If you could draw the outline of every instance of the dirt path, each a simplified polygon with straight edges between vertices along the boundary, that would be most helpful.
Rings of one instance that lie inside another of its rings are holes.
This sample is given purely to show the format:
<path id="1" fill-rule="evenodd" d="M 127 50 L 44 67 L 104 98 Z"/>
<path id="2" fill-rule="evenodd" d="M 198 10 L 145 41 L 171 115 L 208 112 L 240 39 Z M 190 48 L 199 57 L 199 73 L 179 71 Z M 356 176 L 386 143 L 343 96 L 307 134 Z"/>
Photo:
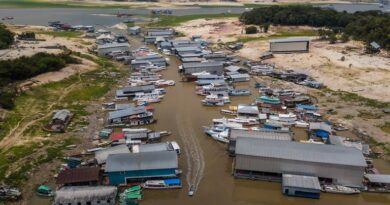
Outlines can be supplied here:
<path id="1" fill-rule="evenodd" d="M 52 115 L 52 108 L 60 102 L 61 102 L 64 97 L 70 92 L 81 82 L 81 77 L 79 72 L 78 75 L 78 81 L 75 83 L 65 88 L 57 100 L 48 105 L 47 111 L 48 111 L 46 114 L 38 118 L 32 120 L 25 124 L 21 122 L 27 117 L 25 117 L 12 129 L 8 135 L 3 138 L 4 139 L 0 141 L 0 148 L 4 149 L 21 142 L 20 139 L 21 136 L 25 130 L 37 122 L 38 122 Z M 41 112 L 37 112 L 30 115 L 34 116 L 40 114 L 41 114 Z"/>

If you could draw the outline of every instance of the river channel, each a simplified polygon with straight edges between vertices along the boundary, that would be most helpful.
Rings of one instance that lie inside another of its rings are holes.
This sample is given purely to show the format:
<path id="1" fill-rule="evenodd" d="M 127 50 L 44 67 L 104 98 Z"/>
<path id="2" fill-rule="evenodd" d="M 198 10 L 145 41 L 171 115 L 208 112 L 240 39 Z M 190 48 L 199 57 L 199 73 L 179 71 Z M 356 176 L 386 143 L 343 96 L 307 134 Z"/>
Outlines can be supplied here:
<path id="1" fill-rule="evenodd" d="M 283 205 L 287 204 L 294 205 L 329 205 L 333 204 L 354 205 L 380 205 L 390 204 L 390 194 L 373 194 L 363 193 L 359 195 L 348 196 L 322 193 L 319 200 L 289 197 L 282 195 L 280 183 L 234 179 L 232 175 L 232 160 L 226 152 L 226 145 L 215 141 L 202 133 L 202 126 L 208 126 L 212 119 L 221 117 L 220 108 L 206 107 L 201 105 L 202 97 L 195 94 L 195 83 L 181 82 L 181 78 L 178 72 L 179 61 L 174 57 L 170 57 L 170 64 L 167 70 L 162 72 L 165 79 L 175 80 L 177 85 L 167 88 L 167 94 L 162 102 L 154 105 L 156 118 L 159 122 L 149 127 L 155 130 L 168 130 L 172 132 L 171 136 L 164 138 L 164 141 L 176 141 L 180 144 L 182 152 L 179 158 L 179 165 L 183 172 L 181 178 L 184 184 L 183 189 L 175 190 L 148 190 L 144 192 L 144 199 L 140 204 L 149 205 L 207 205 L 211 204 L 236 205 Z M 59 20 L 73 24 L 85 24 L 109 26 L 120 22 L 121 20 L 113 16 L 95 15 L 99 14 L 113 14 L 119 10 L 85 9 L 16 9 L 4 10 L 0 9 L 0 16 L 14 16 L 12 23 L 19 24 L 46 25 L 48 21 Z M 177 15 L 190 14 L 223 13 L 229 8 L 204 8 L 202 9 L 177 10 Z M 257 95 L 253 87 L 254 81 L 238 85 L 245 87 L 251 87 L 253 95 L 249 97 L 233 97 L 231 105 L 236 105 L 240 103 L 251 103 Z M 380 160 L 375 160 L 374 163 L 381 173 L 390 174 L 390 163 Z M 35 197 L 28 204 L 37 205 L 51 204 L 48 200 Z M 190 198 L 187 194 L 189 184 L 197 186 L 196 194 Z M 141 14 L 148 14 L 149 10 L 140 9 L 131 11 Z M 236 10 L 229 9 L 232 12 L 242 12 L 243 7 Z M 305 134 L 298 130 L 295 135 Z"/>

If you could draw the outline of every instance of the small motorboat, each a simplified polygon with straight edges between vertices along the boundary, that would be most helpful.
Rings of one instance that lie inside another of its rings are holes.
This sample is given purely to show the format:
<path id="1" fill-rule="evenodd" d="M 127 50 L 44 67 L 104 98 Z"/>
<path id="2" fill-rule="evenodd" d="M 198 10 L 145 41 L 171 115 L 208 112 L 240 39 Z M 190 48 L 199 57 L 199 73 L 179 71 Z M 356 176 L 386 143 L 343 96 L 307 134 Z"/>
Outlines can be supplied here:
<path id="1" fill-rule="evenodd" d="M 302 120 L 298 121 L 295 122 L 295 127 L 301 128 L 305 128 L 309 127 L 309 123 L 306 122 Z"/>
<path id="2" fill-rule="evenodd" d="M 232 89 L 234 90 L 230 90 L 229 93 L 230 96 L 247 96 L 251 95 L 250 91 L 246 89 Z"/>
<path id="3" fill-rule="evenodd" d="M 45 185 L 40 185 L 37 190 L 37 192 L 36 192 L 38 196 L 50 197 L 54 196 L 54 193 L 49 186 Z"/>
<path id="4" fill-rule="evenodd" d="M 221 113 L 227 115 L 236 116 L 237 114 L 237 112 L 230 110 L 225 109 L 221 109 Z"/>
<path id="5" fill-rule="evenodd" d="M 322 190 L 323 192 L 339 194 L 348 194 L 346 195 L 352 194 L 356 194 L 360 193 L 360 190 L 355 188 L 345 187 L 347 186 L 335 185 L 324 185 L 322 188 Z"/>
<path id="6" fill-rule="evenodd" d="M 188 196 L 193 196 L 195 192 L 195 189 L 193 185 L 191 185 L 190 190 L 189 188 Z"/>

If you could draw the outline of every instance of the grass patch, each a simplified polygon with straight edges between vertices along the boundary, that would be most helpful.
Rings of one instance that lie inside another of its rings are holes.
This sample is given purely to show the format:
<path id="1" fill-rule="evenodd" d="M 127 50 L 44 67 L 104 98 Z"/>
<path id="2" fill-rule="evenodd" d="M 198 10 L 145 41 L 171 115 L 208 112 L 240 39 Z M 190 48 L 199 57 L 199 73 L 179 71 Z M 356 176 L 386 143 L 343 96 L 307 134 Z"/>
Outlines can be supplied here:
<path id="1" fill-rule="evenodd" d="M 390 107 L 390 102 L 383 102 L 373 99 L 366 98 L 355 93 L 352 93 L 344 91 L 338 91 L 336 92 L 335 92 L 341 99 L 346 101 L 349 102 L 353 102 L 358 103 L 362 105 L 364 105 L 368 107 L 379 108 L 379 109 L 386 108 Z"/>
<path id="2" fill-rule="evenodd" d="M 319 35 L 318 34 L 316 30 L 303 30 L 299 31 L 279 31 L 275 34 L 265 37 L 242 37 L 238 38 L 237 42 L 241 42 L 246 43 L 251 41 L 255 41 L 266 40 L 283 38 L 292 37 L 314 36 L 315 36 Z"/>
<path id="3" fill-rule="evenodd" d="M 239 14 L 224 13 L 222 14 L 206 14 L 192 15 L 176 16 L 172 15 L 168 16 L 159 16 L 159 21 L 156 23 L 152 23 L 147 26 L 151 27 L 169 27 L 178 26 L 182 23 L 193 20 L 197 19 L 208 18 L 212 19 L 219 18 L 238 17 L 241 15 Z"/>
<path id="4" fill-rule="evenodd" d="M 387 133 L 390 134 L 390 122 L 386 122 L 381 126 L 380 127 L 382 131 Z"/>
<path id="5" fill-rule="evenodd" d="M 41 31 L 37 33 L 40 34 L 47 35 L 55 37 L 72 38 L 77 38 L 81 36 L 82 34 L 81 32 L 71 31 Z"/>
<path id="6" fill-rule="evenodd" d="M 129 22 L 125 24 L 128 26 L 126 27 L 134 27 L 135 25 L 135 23 L 133 22 Z"/>

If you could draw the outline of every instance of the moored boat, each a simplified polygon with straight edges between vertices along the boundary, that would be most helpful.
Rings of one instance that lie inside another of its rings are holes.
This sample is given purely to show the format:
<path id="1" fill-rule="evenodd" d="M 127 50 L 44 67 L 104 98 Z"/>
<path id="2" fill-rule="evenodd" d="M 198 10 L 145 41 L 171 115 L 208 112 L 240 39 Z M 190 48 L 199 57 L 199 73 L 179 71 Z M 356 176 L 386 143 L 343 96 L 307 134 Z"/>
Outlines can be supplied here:
<path id="1" fill-rule="evenodd" d="M 360 190 L 355 188 L 345 187 L 347 186 L 335 185 L 325 185 L 321 187 L 323 192 L 339 194 L 356 194 L 360 193 Z"/>
<path id="2" fill-rule="evenodd" d="M 158 180 L 149 180 L 145 182 L 142 186 L 146 189 L 175 189 L 182 188 L 182 184 L 180 179 L 176 178 L 172 178 L 174 179 Z"/>
<path id="3" fill-rule="evenodd" d="M 45 185 L 40 185 L 37 190 L 36 194 L 39 196 L 50 197 L 54 196 L 54 193 L 49 186 Z"/>

